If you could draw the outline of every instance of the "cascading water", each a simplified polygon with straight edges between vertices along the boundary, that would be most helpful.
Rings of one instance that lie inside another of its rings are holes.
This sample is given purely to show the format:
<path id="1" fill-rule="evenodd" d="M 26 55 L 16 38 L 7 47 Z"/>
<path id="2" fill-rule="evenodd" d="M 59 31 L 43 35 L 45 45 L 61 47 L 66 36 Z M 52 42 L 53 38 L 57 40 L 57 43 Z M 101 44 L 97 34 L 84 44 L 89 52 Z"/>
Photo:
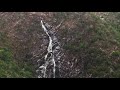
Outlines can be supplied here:
<path id="1" fill-rule="evenodd" d="M 41 22 L 42 28 L 48 37 L 49 39 L 49 44 L 47 50 L 47 54 L 45 55 L 43 60 L 41 59 L 40 59 L 36 62 L 38 62 L 38 69 L 36 71 L 38 74 L 38 78 L 55 78 L 56 76 L 56 60 L 59 60 L 60 58 L 59 54 L 60 52 L 60 48 L 59 43 L 56 37 L 52 31 L 53 30 L 49 30 L 45 27 L 47 27 L 46 24 L 45 25 L 41 19 Z M 43 62 L 42 64 L 41 66 L 41 62 Z"/>

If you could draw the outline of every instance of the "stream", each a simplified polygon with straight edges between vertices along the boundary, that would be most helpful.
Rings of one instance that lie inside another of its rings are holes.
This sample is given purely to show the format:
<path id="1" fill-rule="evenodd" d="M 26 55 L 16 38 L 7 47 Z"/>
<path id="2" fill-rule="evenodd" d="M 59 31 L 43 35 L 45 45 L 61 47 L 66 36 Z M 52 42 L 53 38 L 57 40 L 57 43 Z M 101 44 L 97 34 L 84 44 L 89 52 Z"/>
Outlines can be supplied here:
<path id="1" fill-rule="evenodd" d="M 37 61 L 38 65 L 38 69 L 36 71 L 37 75 L 38 73 L 38 78 L 56 78 L 56 71 L 57 73 L 59 69 L 56 70 L 56 67 L 58 67 L 58 65 L 56 65 L 56 63 L 60 58 L 59 53 L 60 55 L 60 45 L 53 31 L 48 29 L 47 26 L 49 24 L 45 24 L 41 19 L 42 30 L 43 29 L 47 36 L 49 41 L 49 43 L 47 47 L 47 52 L 43 59 L 40 59 Z"/>

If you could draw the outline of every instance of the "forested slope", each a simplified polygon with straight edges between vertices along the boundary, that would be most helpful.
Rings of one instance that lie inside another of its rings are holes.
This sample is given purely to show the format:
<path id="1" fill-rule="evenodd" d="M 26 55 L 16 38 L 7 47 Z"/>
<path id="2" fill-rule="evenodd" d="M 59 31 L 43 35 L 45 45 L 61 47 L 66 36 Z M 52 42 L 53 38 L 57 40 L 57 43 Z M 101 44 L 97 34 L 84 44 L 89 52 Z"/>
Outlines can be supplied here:
<path id="1" fill-rule="evenodd" d="M 42 29 L 40 21 L 43 20 L 45 23 L 50 25 L 51 27 L 57 38 L 60 43 L 61 51 L 61 57 L 58 62 L 56 60 L 58 70 L 57 77 L 60 78 L 101 78 L 99 77 L 107 78 L 120 77 L 120 13 L 118 12 L 62 12 L 1 12 L 0 15 L 0 71 L 0 77 L 4 77 L 13 78 L 15 77 L 20 78 L 37 78 L 36 71 L 37 67 L 38 68 L 37 64 L 37 60 L 41 60 L 42 62 L 43 55 L 44 57 L 47 52 L 48 40 L 48 38 L 44 32 L 44 30 Z"/>

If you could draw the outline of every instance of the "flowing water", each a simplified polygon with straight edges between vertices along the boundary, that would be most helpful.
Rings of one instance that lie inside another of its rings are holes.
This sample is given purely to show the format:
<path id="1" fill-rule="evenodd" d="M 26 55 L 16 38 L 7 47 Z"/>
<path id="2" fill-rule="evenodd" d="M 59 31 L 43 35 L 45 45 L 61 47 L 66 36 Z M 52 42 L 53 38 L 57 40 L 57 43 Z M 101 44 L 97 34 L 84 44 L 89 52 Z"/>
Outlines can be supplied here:
<path id="1" fill-rule="evenodd" d="M 36 71 L 38 75 L 38 78 L 56 78 L 56 62 L 60 59 L 59 55 L 60 51 L 60 45 L 53 31 L 48 29 L 47 30 L 47 25 L 49 24 L 44 24 L 42 20 L 41 21 L 42 28 L 48 37 L 49 43 L 47 48 L 47 52 L 43 59 L 40 59 L 36 62 L 38 62 L 38 69 Z M 58 68 L 57 71 L 58 73 Z"/>

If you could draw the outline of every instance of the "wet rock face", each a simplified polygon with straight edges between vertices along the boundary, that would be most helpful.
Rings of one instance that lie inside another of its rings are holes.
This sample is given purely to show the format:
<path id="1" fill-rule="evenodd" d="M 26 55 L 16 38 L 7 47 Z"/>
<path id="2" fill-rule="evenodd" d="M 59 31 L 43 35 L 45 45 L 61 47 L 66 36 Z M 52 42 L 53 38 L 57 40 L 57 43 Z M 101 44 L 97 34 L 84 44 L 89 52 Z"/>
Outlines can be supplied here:
<path id="1" fill-rule="evenodd" d="M 38 64 L 38 69 L 36 71 L 38 74 L 38 78 L 56 78 L 56 73 L 57 75 L 59 70 L 58 63 L 58 61 L 60 57 L 60 45 L 58 44 L 60 44 L 57 39 L 57 38 L 53 32 L 51 28 L 51 31 L 49 26 L 51 26 L 42 22 L 44 21 L 41 20 L 41 24 L 42 28 L 48 37 L 49 43 L 47 47 L 47 51 L 46 56 L 45 54 L 43 61 L 45 62 L 41 64 L 41 59 L 37 60 Z M 57 73 L 56 72 L 57 69 Z M 58 75 L 57 76 L 58 78 Z"/>
<path id="2" fill-rule="evenodd" d="M 49 43 L 49 38 L 44 31 L 41 24 L 41 20 L 44 20 L 46 28 L 49 29 L 49 34 L 52 40 L 53 45 L 52 48 L 54 54 L 55 66 L 55 77 L 57 78 L 75 77 L 79 77 L 80 69 L 81 67 L 78 59 L 73 57 L 75 56 L 72 54 L 71 54 L 63 48 L 64 44 L 68 44 L 66 42 L 71 40 L 74 38 L 69 38 L 69 37 L 66 32 L 66 31 L 69 32 L 68 29 L 72 30 L 76 27 L 77 23 L 74 18 L 76 18 L 69 13 L 65 13 L 41 12 L 28 12 L 14 13 L 10 12 L 12 13 L 5 12 L 7 13 L 1 13 L 1 15 L 0 16 L 3 21 L 5 26 L 9 26 L 7 27 L 2 27 L 0 28 L 7 32 L 9 37 L 11 38 L 12 46 L 14 54 L 14 58 L 18 60 L 19 61 L 24 60 L 22 61 L 30 62 L 34 65 L 36 69 L 46 63 L 45 58 L 44 56 L 46 55 L 48 51 L 47 51 Z M 47 67 L 46 72 L 47 78 L 49 78 L 54 77 L 53 73 L 51 73 L 53 69 L 54 65 L 52 62 L 49 62 L 49 64 Z M 51 59 L 53 55 L 53 54 L 48 53 L 48 58 Z M 75 14 L 79 16 L 79 14 L 77 13 Z M 72 18 L 70 21 L 69 18 L 69 17 Z M 38 62 L 39 60 L 39 66 L 38 64 L 37 60 Z M 38 77 L 38 75 L 35 76 Z"/>
<path id="3" fill-rule="evenodd" d="M 105 20 L 111 21 L 109 20 L 113 20 L 115 21 L 113 16 L 106 12 L 107 13 L 101 13 L 73 12 L 17 12 L 19 13 L 11 12 L 6 12 L 4 13 L 0 13 L 0 19 L 3 23 L 0 23 L 0 32 L 6 32 L 12 44 L 11 47 L 13 51 L 14 57 L 16 60 L 26 62 L 31 62 L 32 65 L 35 66 L 35 70 L 38 70 L 37 74 L 36 71 L 33 73 L 36 73 L 36 77 L 37 79 L 40 74 L 42 78 L 53 78 L 55 73 L 55 79 L 56 78 L 73 78 L 90 77 L 94 77 L 96 76 L 92 76 L 91 72 L 96 75 L 97 70 L 93 70 L 100 65 L 96 65 L 96 62 L 100 62 L 101 61 L 106 64 L 106 71 L 109 70 L 105 61 L 108 56 L 106 54 L 112 55 L 112 49 L 116 50 L 120 50 L 118 49 L 120 48 L 115 45 L 109 46 L 112 44 L 108 44 L 109 48 L 106 48 L 107 44 L 104 42 L 108 39 L 112 42 L 111 38 L 114 38 L 109 31 L 106 34 L 102 33 L 106 30 L 113 29 L 112 26 L 109 27 L 110 22 L 108 25 Z M 43 21 L 48 33 L 48 35 L 47 35 L 42 26 L 41 21 L 42 20 Z M 104 21 L 103 18 L 99 19 L 94 16 L 95 15 L 98 17 L 105 17 Z M 106 26 L 102 23 L 106 23 L 108 28 L 104 29 L 105 27 Z M 54 55 L 54 58 L 55 64 L 52 62 L 53 58 Z M 53 67 L 55 67 L 55 72 L 54 74 L 53 71 Z M 50 40 L 52 40 L 52 47 L 50 44 Z M 44 65 L 47 65 L 46 69 L 42 67 L 46 66 Z M 103 47 L 107 49 L 106 50 L 106 51 L 102 48 Z M 102 28 L 103 32 L 101 32 L 101 26 Z M 103 36 L 106 35 L 104 40 Z M 119 56 L 119 52 L 116 52 L 118 55 Z M 119 57 L 115 60 L 118 61 Z M 102 68 L 100 67 L 99 66 L 98 70 Z M 93 67 L 90 70 L 89 67 Z M 44 72 L 46 72 L 45 75 L 44 77 Z M 101 45 L 105 44 L 104 46 Z M 102 70 L 101 73 L 103 73 Z M 105 56 L 103 57 L 100 56 Z M 93 62 L 96 61 L 95 63 Z"/>

